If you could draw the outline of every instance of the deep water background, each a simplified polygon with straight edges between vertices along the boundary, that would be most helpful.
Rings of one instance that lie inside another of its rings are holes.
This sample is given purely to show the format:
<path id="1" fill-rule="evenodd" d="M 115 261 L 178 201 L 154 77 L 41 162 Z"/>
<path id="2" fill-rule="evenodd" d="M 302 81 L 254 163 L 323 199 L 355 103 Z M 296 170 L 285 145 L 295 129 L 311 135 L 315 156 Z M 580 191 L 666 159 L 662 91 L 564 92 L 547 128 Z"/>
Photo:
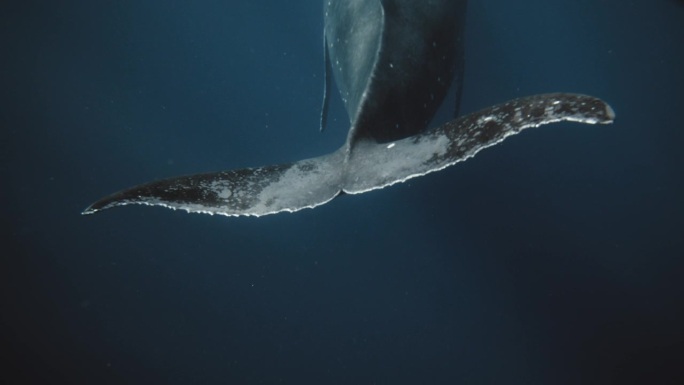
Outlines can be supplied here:
<path id="1" fill-rule="evenodd" d="M 119 189 L 161 177 L 283 162 L 328 153 L 341 144 L 349 127 L 336 94 L 328 131 L 317 132 L 322 89 L 322 4 L 317 1 L 211 1 L 4 1 L 0 8 L 0 99 L 3 248 L 0 270 L 0 382 L 20 384 L 657 384 L 684 384 L 684 124 L 684 3 L 672 0 L 582 0 L 470 0 L 467 22 L 467 62 L 462 111 L 467 112 L 523 95 L 556 91 L 580 92 L 600 96 L 612 104 L 618 115 L 614 125 L 598 127 L 564 123 L 527 131 L 455 167 L 384 190 L 340 199 L 314 210 L 257 218 L 232 218 L 192 215 L 160 208 L 126 207 L 84 217 L 79 212 L 94 200 Z"/>

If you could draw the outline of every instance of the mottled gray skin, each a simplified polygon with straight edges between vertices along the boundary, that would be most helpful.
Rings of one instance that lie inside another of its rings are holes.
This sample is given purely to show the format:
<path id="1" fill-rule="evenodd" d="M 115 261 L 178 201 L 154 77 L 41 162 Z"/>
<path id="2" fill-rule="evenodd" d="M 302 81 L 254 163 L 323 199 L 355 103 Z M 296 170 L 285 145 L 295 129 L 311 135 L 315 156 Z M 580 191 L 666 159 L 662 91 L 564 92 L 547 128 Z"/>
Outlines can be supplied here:
<path id="1" fill-rule="evenodd" d="M 467 115 L 411 137 L 381 144 L 369 139 L 355 141 L 354 151 L 349 151 L 348 144 L 328 155 L 288 164 L 204 174 L 168 179 L 134 187 L 102 199 L 86 209 L 83 214 L 89 214 L 112 207 L 133 204 L 155 205 L 194 212 L 232 216 L 247 215 L 258 216 L 286 211 L 292 212 L 305 208 L 312 208 L 330 201 L 342 192 L 356 194 L 382 188 L 439 170 L 470 158 L 483 149 L 499 143 L 507 137 L 529 128 L 560 121 L 571 121 L 589 124 L 607 124 L 613 121 L 614 113 L 606 103 L 592 96 L 569 94 L 546 94 L 517 99 Z"/>
<path id="2" fill-rule="evenodd" d="M 546 94 L 517 99 L 461 117 L 436 128 L 426 130 L 426 126 L 443 100 L 453 75 L 459 72 L 460 40 L 465 1 L 451 0 L 328 0 L 325 7 L 327 52 L 352 125 L 347 140 L 341 148 L 331 154 L 287 164 L 178 177 L 137 186 L 103 198 L 84 210 L 83 214 L 91 214 L 108 208 L 132 204 L 153 205 L 194 212 L 232 216 L 248 215 L 255 216 L 312 208 L 330 201 L 341 193 L 357 194 L 384 187 L 439 170 L 462 161 L 524 129 L 560 121 L 572 121 L 590 124 L 607 124 L 613 121 L 614 113 L 606 103 L 592 96 L 569 94 Z"/>

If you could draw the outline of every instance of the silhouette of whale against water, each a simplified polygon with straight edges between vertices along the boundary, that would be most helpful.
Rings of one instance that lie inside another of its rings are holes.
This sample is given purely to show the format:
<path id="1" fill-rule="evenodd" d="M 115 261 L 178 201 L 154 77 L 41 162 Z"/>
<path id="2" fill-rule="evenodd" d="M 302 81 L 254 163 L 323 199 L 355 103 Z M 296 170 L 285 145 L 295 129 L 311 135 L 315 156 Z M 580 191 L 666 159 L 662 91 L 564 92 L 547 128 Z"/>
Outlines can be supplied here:
<path id="1" fill-rule="evenodd" d="M 349 133 L 343 146 L 333 153 L 291 163 L 171 178 L 133 187 L 103 198 L 84 210 L 82 214 L 90 214 L 112 207 L 133 204 L 160 206 L 192 212 L 233 216 L 248 215 L 257 216 L 320 206 L 343 193 L 356 194 L 382 188 L 439 170 L 470 158 L 483 149 L 494 145 L 527 128 L 562 121 L 596 124 L 613 123 L 614 111 L 602 100 L 586 95 L 559 93 L 537 95 L 513 100 L 466 115 L 434 128 L 426 128 L 454 81 L 459 99 L 463 68 L 463 28 L 466 0 L 325 0 L 325 47 L 326 81 L 321 126 L 325 125 L 332 72 L 351 122 Z"/>

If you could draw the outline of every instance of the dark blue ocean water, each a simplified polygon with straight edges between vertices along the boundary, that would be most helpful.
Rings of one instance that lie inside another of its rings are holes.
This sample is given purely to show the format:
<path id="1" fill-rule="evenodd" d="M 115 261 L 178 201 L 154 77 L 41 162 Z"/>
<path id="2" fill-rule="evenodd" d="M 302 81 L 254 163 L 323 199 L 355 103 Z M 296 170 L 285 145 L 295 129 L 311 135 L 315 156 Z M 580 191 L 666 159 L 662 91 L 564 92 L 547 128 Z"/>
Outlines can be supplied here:
<path id="1" fill-rule="evenodd" d="M 684 384 L 684 124 L 684 3 L 673 0 L 492 0 L 470 1 L 466 35 L 467 57 L 462 112 L 468 112 L 523 95 L 556 91 L 589 93 L 607 99 L 618 113 L 615 125 L 598 127 L 564 123 L 527 131 L 450 169 L 380 191 L 341 198 L 318 209 L 258 218 L 211 217 L 148 207 L 125 207 L 86 217 L 79 214 L 91 202 L 118 189 L 162 177 L 291 161 L 330 152 L 342 144 L 349 124 L 337 96 L 333 99 L 330 126 L 323 134 L 317 132 L 322 90 L 322 3 L 317 1 L 223 1 L 213 0 L 20 1 L 0 5 L 0 99 L 3 248 L 0 270 L 0 382 L 19 384 Z"/>

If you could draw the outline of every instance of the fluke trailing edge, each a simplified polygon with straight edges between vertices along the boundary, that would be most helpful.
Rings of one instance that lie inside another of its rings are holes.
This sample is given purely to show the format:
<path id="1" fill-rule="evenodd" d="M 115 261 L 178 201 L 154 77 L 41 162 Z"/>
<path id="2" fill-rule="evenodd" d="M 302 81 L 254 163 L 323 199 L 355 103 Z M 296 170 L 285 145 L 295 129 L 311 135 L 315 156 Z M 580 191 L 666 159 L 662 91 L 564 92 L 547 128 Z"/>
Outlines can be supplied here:
<path id="1" fill-rule="evenodd" d="M 112 207 L 133 204 L 154 205 L 194 212 L 232 216 L 247 215 L 258 216 L 315 207 L 328 202 L 341 193 L 356 194 L 382 188 L 439 170 L 474 156 L 477 152 L 527 128 L 562 121 L 596 124 L 609 124 L 615 116 L 609 105 L 597 98 L 584 95 L 559 93 L 538 95 L 516 99 L 456 119 L 436 128 L 426 128 L 454 80 L 459 91 L 463 69 L 462 29 L 466 0 L 325 0 L 325 35 L 326 88 L 321 123 L 324 127 L 331 72 L 334 76 L 351 122 L 349 134 L 343 146 L 331 154 L 287 164 L 178 177 L 144 184 L 113 194 L 92 204 L 82 214 L 90 214 Z"/>

